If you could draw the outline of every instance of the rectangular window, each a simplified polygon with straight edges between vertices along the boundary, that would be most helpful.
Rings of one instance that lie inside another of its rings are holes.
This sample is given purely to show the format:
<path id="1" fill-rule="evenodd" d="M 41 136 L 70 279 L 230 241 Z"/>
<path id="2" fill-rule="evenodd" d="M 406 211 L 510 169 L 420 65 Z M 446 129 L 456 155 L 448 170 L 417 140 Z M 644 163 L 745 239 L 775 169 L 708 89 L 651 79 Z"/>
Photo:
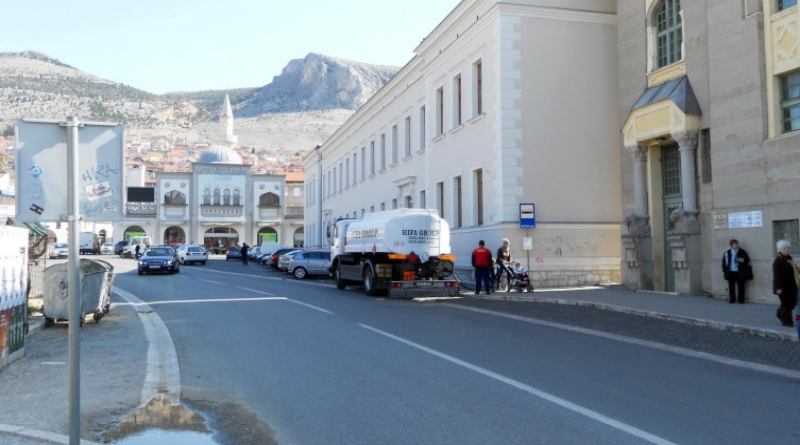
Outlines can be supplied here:
<path id="1" fill-rule="evenodd" d="M 425 150 L 426 140 L 426 111 L 425 106 L 422 106 L 419 111 L 419 151 Z"/>
<path id="2" fill-rule="evenodd" d="M 366 147 L 362 147 L 361 150 L 361 180 L 364 180 L 366 177 Z"/>
<path id="3" fill-rule="evenodd" d="M 339 183 L 339 187 L 338 191 L 340 192 L 343 190 L 344 186 L 344 171 L 343 164 L 344 163 L 340 162 L 339 169 L 339 177 L 338 179 Z"/>
<path id="4" fill-rule="evenodd" d="M 426 192 L 427 191 L 423 190 L 419 192 L 419 206 L 422 210 L 427 208 L 426 196 Z"/>
<path id="5" fill-rule="evenodd" d="M 483 96 L 482 73 L 482 61 L 479 60 L 473 64 L 473 117 L 483 114 Z"/>
<path id="6" fill-rule="evenodd" d="M 477 169 L 474 174 L 475 178 L 475 201 L 474 205 L 476 210 L 476 219 L 477 225 L 484 225 L 484 219 L 483 210 L 484 206 L 483 199 L 483 178 L 482 169 Z"/>
<path id="7" fill-rule="evenodd" d="M 778 0 L 778 11 L 782 11 L 789 8 L 794 6 L 797 5 L 797 0 Z"/>
<path id="8" fill-rule="evenodd" d="M 380 210 L 383 211 L 385 210 L 385 204 L 383 201 L 380 205 Z"/>
<path id="9" fill-rule="evenodd" d="M 364 217 L 366 212 L 364 208 L 362 208 L 361 211 L 361 218 L 363 218 Z"/>
<path id="10" fill-rule="evenodd" d="M 370 141 L 370 175 L 374 175 L 375 173 L 375 164 L 376 166 L 375 157 L 376 153 L 375 152 L 375 143 L 374 141 Z"/>
<path id="11" fill-rule="evenodd" d="M 345 162 L 346 166 L 345 175 L 345 187 L 349 187 L 350 185 L 350 160 L 348 157 Z"/>
<path id="12" fill-rule="evenodd" d="M 337 167 L 334 167 L 333 172 L 334 181 L 333 182 L 333 190 L 334 192 L 338 191 L 337 184 Z"/>
<path id="13" fill-rule="evenodd" d="M 393 125 L 391 131 L 391 144 L 392 166 L 398 162 L 398 130 L 397 125 Z"/>
<path id="14" fill-rule="evenodd" d="M 404 207 L 409 209 L 413 208 L 413 201 L 411 196 L 405 196 L 404 201 Z"/>
<path id="15" fill-rule="evenodd" d="M 375 211 L 375 206 L 373 205 L 374 206 L 370 206 L 370 213 L 374 213 Z"/>
<path id="16" fill-rule="evenodd" d="M 460 74 L 453 79 L 453 128 L 460 126 L 462 123 L 462 78 Z"/>
<path id="17" fill-rule="evenodd" d="M 380 170 L 384 170 L 386 167 L 386 140 L 385 133 L 382 133 L 380 137 Z"/>
<path id="18" fill-rule="evenodd" d="M 398 208 L 397 205 L 397 199 L 395 198 L 396 199 L 392 199 L 392 208 L 393 210 Z"/>
<path id="19" fill-rule="evenodd" d="M 358 179 L 357 166 L 357 153 L 354 153 L 353 156 L 353 176 L 352 174 L 353 180 L 353 185 L 356 185 Z"/>
<path id="20" fill-rule="evenodd" d="M 785 220 L 773 221 L 773 232 L 774 236 L 773 243 L 774 247 L 779 240 L 785 240 L 791 242 L 791 253 L 796 257 L 800 251 L 800 226 L 797 219 Z"/>
<path id="21" fill-rule="evenodd" d="M 712 182 L 711 150 L 710 129 L 702 129 L 699 135 L 700 150 L 702 162 L 702 179 L 703 183 L 708 183 Z"/>
<path id="22" fill-rule="evenodd" d="M 436 117 L 435 115 L 436 122 L 435 133 L 436 137 L 437 137 L 443 134 L 444 126 L 444 99 L 443 88 L 436 89 Z"/>
<path id="23" fill-rule="evenodd" d="M 784 133 L 800 130 L 800 70 L 780 77 L 781 103 L 782 127 Z"/>
<path id="24" fill-rule="evenodd" d="M 462 212 L 462 181 L 460 175 L 454 179 L 453 184 L 453 188 L 455 192 L 454 208 L 455 214 L 455 227 L 459 228 L 463 227 Z"/>
<path id="25" fill-rule="evenodd" d="M 439 181 L 436 185 L 437 209 L 441 218 L 445 218 L 444 205 L 444 183 Z"/>
<path id="26" fill-rule="evenodd" d="M 411 116 L 406 116 L 404 123 L 404 158 L 407 158 L 411 156 Z"/>

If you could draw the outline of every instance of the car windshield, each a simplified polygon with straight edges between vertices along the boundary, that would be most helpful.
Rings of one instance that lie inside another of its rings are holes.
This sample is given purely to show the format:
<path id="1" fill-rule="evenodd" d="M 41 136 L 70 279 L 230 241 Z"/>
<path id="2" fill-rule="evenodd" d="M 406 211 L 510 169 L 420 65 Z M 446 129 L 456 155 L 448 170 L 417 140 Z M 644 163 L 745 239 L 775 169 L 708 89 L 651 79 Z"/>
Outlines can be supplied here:
<path id="1" fill-rule="evenodd" d="M 189 250 L 187 251 L 192 252 L 204 252 L 205 250 L 205 249 L 198 247 L 191 247 L 187 249 Z"/>
<path id="2" fill-rule="evenodd" d="M 145 256 L 172 256 L 171 250 L 167 249 L 149 249 L 145 254 Z"/>
<path id="3" fill-rule="evenodd" d="M 54 247 L 57 248 L 68 248 L 68 244 L 66 243 L 56 243 Z"/>

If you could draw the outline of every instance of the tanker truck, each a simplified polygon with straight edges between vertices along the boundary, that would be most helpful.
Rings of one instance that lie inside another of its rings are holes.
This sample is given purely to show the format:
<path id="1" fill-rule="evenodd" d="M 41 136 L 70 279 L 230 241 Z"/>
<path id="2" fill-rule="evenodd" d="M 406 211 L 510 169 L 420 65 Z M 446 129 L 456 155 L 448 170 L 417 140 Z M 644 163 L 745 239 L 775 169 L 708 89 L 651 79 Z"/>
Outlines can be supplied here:
<path id="1" fill-rule="evenodd" d="M 410 299 L 419 297 L 458 296 L 459 290 L 458 283 L 452 276 L 456 257 L 450 254 L 450 233 L 448 223 L 438 216 L 437 210 L 411 209 L 398 209 L 367 214 L 360 219 L 338 219 L 333 227 L 331 246 L 331 269 L 337 289 L 343 289 L 348 285 L 363 285 L 367 294 L 373 296 L 387 293 L 392 298 Z"/>

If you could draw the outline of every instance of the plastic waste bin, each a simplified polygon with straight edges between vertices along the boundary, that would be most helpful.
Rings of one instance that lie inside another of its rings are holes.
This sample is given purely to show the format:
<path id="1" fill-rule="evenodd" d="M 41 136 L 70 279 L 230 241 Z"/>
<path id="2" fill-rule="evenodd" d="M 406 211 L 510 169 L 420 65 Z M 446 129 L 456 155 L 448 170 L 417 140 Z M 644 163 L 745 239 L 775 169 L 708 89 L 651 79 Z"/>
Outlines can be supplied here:
<path id="1" fill-rule="evenodd" d="M 80 293 L 80 326 L 84 323 L 86 315 L 93 314 L 95 322 L 99 322 L 110 306 L 110 284 L 108 276 L 113 269 L 111 265 L 106 266 L 97 260 L 80 259 L 81 288 Z M 52 326 L 57 320 L 68 320 L 69 316 L 68 297 L 69 280 L 67 262 L 48 267 L 44 272 L 43 310 L 45 318 L 45 326 Z"/>

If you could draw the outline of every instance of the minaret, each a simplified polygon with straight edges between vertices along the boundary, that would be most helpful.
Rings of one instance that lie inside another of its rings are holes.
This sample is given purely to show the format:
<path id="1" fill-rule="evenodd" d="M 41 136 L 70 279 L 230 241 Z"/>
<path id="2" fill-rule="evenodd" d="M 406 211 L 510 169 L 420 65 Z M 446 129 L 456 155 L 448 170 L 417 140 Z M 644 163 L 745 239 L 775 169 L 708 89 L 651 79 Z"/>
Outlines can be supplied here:
<path id="1" fill-rule="evenodd" d="M 221 144 L 232 148 L 238 143 L 238 137 L 233 135 L 233 114 L 228 95 L 226 93 L 220 116 L 221 133 Z"/>

